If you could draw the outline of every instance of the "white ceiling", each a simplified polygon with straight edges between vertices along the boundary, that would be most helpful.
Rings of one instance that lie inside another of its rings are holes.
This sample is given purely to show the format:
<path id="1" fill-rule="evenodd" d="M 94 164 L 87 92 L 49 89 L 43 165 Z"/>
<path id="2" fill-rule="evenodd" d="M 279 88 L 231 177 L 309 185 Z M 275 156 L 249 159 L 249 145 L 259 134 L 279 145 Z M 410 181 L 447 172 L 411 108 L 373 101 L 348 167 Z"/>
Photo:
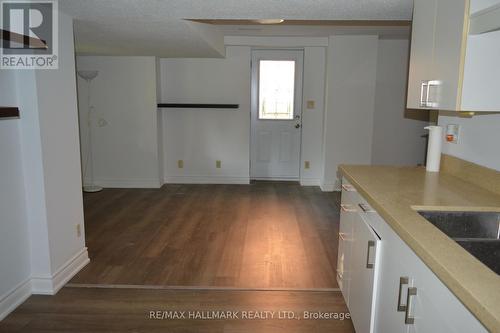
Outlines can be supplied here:
<path id="1" fill-rule="evenodd" d="M 59 5 L 62 10 L 75 18 L 76 50 L 80 54 L 123 55 L 154 55 L 164 57 L 219 57 L 224 53 L 223 36 L 231 31 L 239 35 L 268 35 L 276 31 L 283 35 L 303 35 L 302 30 L 296 26 L 292 28 L 263 27 L 259 32 L 254 29 L 240 30 L 244 27 L 221 26 L 191 22 L 183 19 L 250 19 L 275 18 L 309 20 L 411 20 L 412 0 L 232 0 L 60 0 Z M 319 29 L 317 28 L 303 29 L 305 35 Z M 401 31 L 399 27 L 388 30 Z M 332 31 L 332 27 L 325 27 L 328 31 Z"/>

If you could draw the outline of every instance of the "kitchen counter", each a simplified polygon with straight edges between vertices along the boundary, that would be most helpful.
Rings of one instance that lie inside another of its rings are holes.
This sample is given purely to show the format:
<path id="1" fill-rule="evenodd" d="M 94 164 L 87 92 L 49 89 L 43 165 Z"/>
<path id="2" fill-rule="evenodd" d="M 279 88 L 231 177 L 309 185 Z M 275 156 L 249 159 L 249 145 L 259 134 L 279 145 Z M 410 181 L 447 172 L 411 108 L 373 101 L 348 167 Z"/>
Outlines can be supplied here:
<path id="1" fill-rule="evenodd" d="M 340 165 L 339 171 L 383 218 L 392 228 L 435 274 L 478 319 L 491 332 L 500 332 L 500 277 L 432 224 L 418 214 L 416 210 L 473 211 L 491 211 L 500 212 L 500 194 L 490 191 L 471 182 L 447 173 L 427 173 L 423 167 L 362 166 L 351 165 Z"/>

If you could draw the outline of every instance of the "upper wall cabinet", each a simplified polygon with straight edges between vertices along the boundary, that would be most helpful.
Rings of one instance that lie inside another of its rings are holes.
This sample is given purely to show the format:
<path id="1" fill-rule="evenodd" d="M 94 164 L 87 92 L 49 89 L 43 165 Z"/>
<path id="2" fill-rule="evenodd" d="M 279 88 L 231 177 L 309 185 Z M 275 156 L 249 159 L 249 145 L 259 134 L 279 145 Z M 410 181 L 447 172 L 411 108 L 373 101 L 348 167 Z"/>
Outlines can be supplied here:
<path id="1" fill-rule="evenodd" d="M 473 111 L 477 112 L 500 111 L 500 68 L 499 64 L 500 54 L 500 0 L 414 0 L 414 6 L 407 106 L 412 109 L 434 109 L 456 111 Z"/>

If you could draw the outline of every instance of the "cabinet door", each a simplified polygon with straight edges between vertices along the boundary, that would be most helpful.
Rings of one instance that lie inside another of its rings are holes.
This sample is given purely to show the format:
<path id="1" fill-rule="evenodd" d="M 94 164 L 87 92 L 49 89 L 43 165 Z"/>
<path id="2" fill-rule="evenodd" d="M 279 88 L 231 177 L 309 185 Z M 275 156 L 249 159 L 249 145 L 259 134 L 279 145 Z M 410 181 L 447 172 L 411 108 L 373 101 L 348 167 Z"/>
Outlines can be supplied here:
<path id="1" fill-rule="evenodd" d="M 422 89 L 422 83 L 433 79 L 431 71 L 433 61 L 434 43 L 434 30 L 437 0 L 414 0 L 414 7 L 412 29 L 411 52 L 410 58 L 407 99 L 407 107 L 411 109 L 430 109 L 421 105 L 421 100 L 426 98 L 421 93 L 426 93 L 426 89 Z"/>
<path id="2" fill-rule="evenodd" d="M 469 13 L 468 1 L 464 0 L 441 0 L 437 1 L 434 40 L 434 57 L 431 80 L 436 80 L 440 82 L 437 94 L 434 96 L 430 96 L 430 101 L 437 104 L 437 108 L 441 110 L 460 110 L 460 95 L 465 57 L 465 49 L 467 34 L 468 11 Z"/>
<path id="3" fill-rule="evenodd" d="M 352 216 L 357 213 L 357 209 L 355 205 L 358 195 L 358 194 L 354 187 L 343 177 L 342 184 L 341 209 L 340 217 L 339 238 L 337 269 L 337 282 L 347 305 L 349 304 L 350 275 L 352 243 L 352 234 L 353 230 L 352 221 Z"/>
<path id="4" fill-rule="evenodd" d="M 353 234 L 351 261 L 351 277 L 349 295 L 349 308 L 356 332 L 363 333 L 373 332 L 374 327 L 376 291 L 378 272 L 378 265 L 379 239 L 375 233 L 371 228 L 363 219 L 360 214 L 355 214 L 352 219 L 353 227 Z"/>
<path id="5" fill-rule="evenodd" d="M 351 273 L 351 262 L 352 240 L 352 235 L 353 229 L 352 222 L 352 218 L 357 212 L 352 202 L 349 192 L 343 191 L 342 196 L 339 233 L 338 259 L 337 264 L 337 280 L 347 305 L 349 306 L 349 296 Z"/>
<path id="6" fill-rule="evenodd" d="M 377 219 L 379 227 L 377 230 L 381 236 L 380 267 L 380 276 L 379 281 L 376 314 L 376 332 L 381 333 L 404 333 L 408 332 L 408 325 L 405 324 L 405 310 L 408 286 L 411 282 L 411 272 L 410 267 L 412 256 L 407 247 L 402 241 L 379 216 L 371 214 L 371 218 Z"/>
<path id="7" fill-rule="evenodd" d="M 414 290 L 417 292 L 409 301 L 410 304 L 409 317 L 414 319 L 414 323 L 408 325 L 410 333 L 444 332 L 467 333 L 486 333 L 487 331 L 482 325 L 464 306 L 424 263 L 414 254 L 414 259 L 412 264 L 410 276 L 412 277 Z"/>
<path id="8" fill-rule="evenodd" d="M 391 332 L 420 333 L 438 332 L 443 333 L 451 332 L 458 333 L 486 333 L 487 331 L 480 323 L 422 261 L 378 215 L 371 214 L 371 218 L 376 218 L 377 232 L 381 235 L 380 272 L 376 312 L 376 332 L 381 333 Z M 408 288 L 413 288 L 417 295 L 412 295 L 408 298 Z"/>

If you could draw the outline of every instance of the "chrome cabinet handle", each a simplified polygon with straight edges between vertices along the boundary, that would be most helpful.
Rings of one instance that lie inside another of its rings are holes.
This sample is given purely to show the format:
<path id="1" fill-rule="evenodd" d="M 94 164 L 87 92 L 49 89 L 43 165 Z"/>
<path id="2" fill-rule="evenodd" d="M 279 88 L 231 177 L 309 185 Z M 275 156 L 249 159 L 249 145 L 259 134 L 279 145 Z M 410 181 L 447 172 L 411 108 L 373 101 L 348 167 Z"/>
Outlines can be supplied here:
<path id="1" fill-rule="evenodd" d="M 428 82 L 430 81 L 422 81 L 421 86 L 420 102 L 420 106 L 424 107 L 427 106 L 426 101 L 428 98 L 428 96 L 427 95 L 425 99 L 424 97 L 424 91 L 427 91 L 428 94 Z"/>
<path id="2" fill-rule="evenodd" d="M 437 80 L 431 80 L 427 82 L 427 87 L 426 106 L 429 107 L 433 107 L 435 108 L 439 106 L 439 105 L 438 101 L 431 101 L 430 98 L 430 91 L 431 87 L 434 87 L 439 88 L 440 84 L 441 86 L 441 81 Z"/>
<path id="3" fill-rule="evenodd" d="M 401 304 L 402 297 L 402 293 L 403 285 L 408 285 L 409 283 L 409 278 L 407 277 L 400 277 L 399 287 L 398 300 L 397 310 L 398 312 L 402 312 L 406 311 L 407 305 L 408 304 Z"/>
<path id="4" fill-rule="evenodd" d="M 425 106 L 429 107 L 430 90 L 431 84 L 429 80 L 427 83 L 426 93 Z"/>
<path id="5" fill-rule="evenodd" d="M 343 190 L 350 192 L 356 192 L 356 189 L 351 185 L 342 184 L 342 186 L 341 186 Z"/>
<path id="6" fill-rule="evenodd" d="M 413 325 L 415 321 L 415 318 L 412 316 L 410 316 L 411 306 L 411 297 L 417 295 L 417 288 L 415 287 L 409 287 L 408 290 L 407 297 L 407 301 L 405 313 L 405 324 Z"/>
<path id="7" fill-rule="evenodd" d="M 341 211 L 344 212 L 356 212 L 356 210 L 352 205 L 342 204 L 339 206 L 341 207 Z"/>
<path id="8" fill-rule="evenodd" d="M 366 204 L 361 203 L 359 204 L 358 205 L 364 213 L 373 212 L 375 211 Z"/>
<path id="9" fill-rule="evenodd" d="M 371 269 L 373 269 L 374 265 L 374 263 L 371 263 L 369 262 L 370 258 L 370 249 L 375 247 L 375 241 L 368 241 L 367 252 L 366 264 L 366 268 Z"/>

